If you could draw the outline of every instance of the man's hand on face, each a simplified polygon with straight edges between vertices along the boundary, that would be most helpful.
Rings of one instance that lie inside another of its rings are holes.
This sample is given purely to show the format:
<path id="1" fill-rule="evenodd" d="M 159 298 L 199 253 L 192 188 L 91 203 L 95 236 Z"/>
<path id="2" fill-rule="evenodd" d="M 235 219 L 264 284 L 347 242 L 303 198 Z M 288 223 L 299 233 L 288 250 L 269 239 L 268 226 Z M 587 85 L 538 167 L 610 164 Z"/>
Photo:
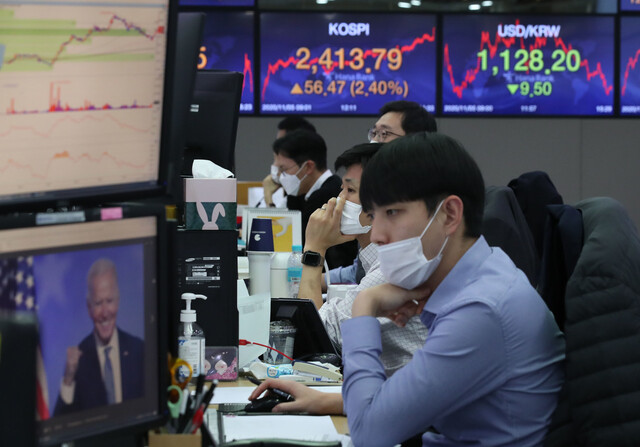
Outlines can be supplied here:
<path id="1" fill-rule="evenodd" d="M 75 380 L 75 376 L 78 368 L 80 356 L 82 355 L 82 351 L 76 346 L 72 346 L 67 348 L 67 358 L 65 366 L 65 370 L 63 378 L 63 382 L 67 385 L 72 385 Z"/>
<path id="2" fill-rule="evenodd" d="M 262 183 L 263 185 L 265 202 L 270 206 L 273 202 L 273 194 L 282 186 L 275 182 L 270 174 L 263 179 Z"/>
<path id="3" fill-rule="evenodd" d="M 363 316 L 386 317 L 392 320 L 397 326 L 404 327 L 410 318 L 421 313 L 427 300 L 432 292 L 429 287 L 424 284 L 414 289 L 410 290 L 404 289 L 387 283 L 361 291 L 357 296 L 352 307 L 352 317 Z"/>
<path id="4" fill-rule="evenodd" d="M 340 223 L 345 202 L 344 198 L 337 202 L 336 198 L 332 198 L 324 205 L 313 213 L 310 217 L 305 234 L 305 250 L 310 250 L 320 252 L 326 251 L 329 247 L 353 240 L 355 239 L 356 235 L 343 235 L 340 231 Z"/>

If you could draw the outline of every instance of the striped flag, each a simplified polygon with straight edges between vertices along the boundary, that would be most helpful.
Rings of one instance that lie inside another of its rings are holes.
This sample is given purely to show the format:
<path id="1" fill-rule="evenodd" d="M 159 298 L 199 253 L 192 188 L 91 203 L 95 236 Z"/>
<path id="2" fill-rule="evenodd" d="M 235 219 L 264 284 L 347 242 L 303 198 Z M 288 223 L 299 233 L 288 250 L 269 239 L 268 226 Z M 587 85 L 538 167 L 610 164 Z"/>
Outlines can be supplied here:
<path id="1" fill-rule="evenodd" d="M 37 309 L 37 305 L 33 267 L 33 256 L 21 257 L 0 259 L 0 308 L 18 311 L 29 311 L 34 313 Z M 40 347 L 38 347 L 36 361 L 37 366 L 36 377 L 37 416 L 40 421 L 50 418 L 48 390 L 46 382 L 46 373 Z"/>

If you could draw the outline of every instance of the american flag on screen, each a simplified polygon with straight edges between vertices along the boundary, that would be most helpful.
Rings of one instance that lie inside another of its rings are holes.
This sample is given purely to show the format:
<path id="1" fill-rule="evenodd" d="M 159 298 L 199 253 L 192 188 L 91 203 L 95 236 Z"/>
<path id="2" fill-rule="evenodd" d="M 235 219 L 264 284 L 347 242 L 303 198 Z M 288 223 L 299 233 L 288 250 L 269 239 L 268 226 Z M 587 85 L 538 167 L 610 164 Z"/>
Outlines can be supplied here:
<path id="1" fill-rule="evenodd" d="M 0 309 L 36 312 L 37 305 L 33 267 L 33 257 L 29 256 L 25 257 L 20 257 L 0 259 Z M 37 409 L 37 417 L 41 420 L 49 419 L 49 402 L 43 358 L 39 346 L 36 361 L 37 367 L 36 385 Z"/>

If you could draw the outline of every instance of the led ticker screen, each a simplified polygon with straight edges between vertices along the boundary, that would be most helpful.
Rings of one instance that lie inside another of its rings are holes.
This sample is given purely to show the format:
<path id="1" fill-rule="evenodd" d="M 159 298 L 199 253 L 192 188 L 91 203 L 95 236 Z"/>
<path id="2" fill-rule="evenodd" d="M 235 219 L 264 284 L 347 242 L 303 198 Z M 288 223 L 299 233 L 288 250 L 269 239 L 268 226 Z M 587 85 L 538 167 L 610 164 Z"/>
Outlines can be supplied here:
<path id="1" fill-rule="evenodd" d="M 418 102 L 431 112 L 435 112 L 436 94 L 436 16 L 426 15 L 328 13 L 330 14 L 261 13 L 260 88 L 260 111 L 264 114 L 376 114 L 382 105 L 389 101 L 404 99 Z"/>
<path id="2" fill-rule="evenodd" d="M 620 21 L 620 113 L 624 115 L 640 115 L 640 17 L 622 17 Z"/>
<path id="3" fill-rule="evenodd" d="M 640 0 L 620 0 L 620 10 L 623 11 L 640 11 Z"/>
<path id="4" fill-rule="evenodd" d="M 443 64 L 442 81 L 443 115 L 463 114 L 528 115 L 612 115 L 614 99 L 614 17 L 572 17 L 496 15 L 475 16 L 445 16 L 443 22 Z"/>
<path id="5" fill-rule="evenodd" d="M 254 13 L 250 11 L 217 11 L 206 14 L 198 67 L 200 69 L 216 69 L 236 71 L 244 74 L 244 78 L 240 108 L 240 113 L 251 115 L 254 111 L 254 76 L 253 71 L 254 49 Z"/>

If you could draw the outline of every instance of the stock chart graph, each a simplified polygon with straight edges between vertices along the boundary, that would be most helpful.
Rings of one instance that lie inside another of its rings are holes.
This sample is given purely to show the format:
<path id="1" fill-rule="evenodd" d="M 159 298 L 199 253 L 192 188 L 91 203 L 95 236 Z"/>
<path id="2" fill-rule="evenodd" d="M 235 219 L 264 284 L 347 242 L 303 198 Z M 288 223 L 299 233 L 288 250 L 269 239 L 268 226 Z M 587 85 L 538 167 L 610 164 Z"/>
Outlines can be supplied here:
<path id="1" fill-rule="evenodd" d="M 636 16 L 622 17 L 620 21 L 620 113 L 623 115 L 640 115 L 640 66 L 639 62 L 640 56 L 640 17 Z"/>
<path id="2" fill-rule="evenodd" d="M 420 103 L 430 112 L 435 112 L 436 94 L 436 16 L 427 16 L 338 13 L 324 14 L 262 13 L 261 17 L 260 92 L 260 112 L 266 114 L 290 113 L 333 114 L 376 114 L 381 106 L 388 101 L 406 99 Z"/>
<path id="3" fill-rule="evenodd" d="M 0 3 L 0 103 L 0 189 L 3 194 L 25 194 L 113 184 L 113 185 L 157 180 L 164 80 L 166 26 L 168 13 L 166 6 L 146 0 L 140 0 L 135 3 L 108 3 L 89 0 L 73 1 L 37 1 L 26 3 Z"/>
<path id="4" fill-rule="evenodd" d="M 253 70 L 254 48 L 254 13 L 250 11 L 215 11 L 207 14 L 204 26 L 202 44 L 200 48 L 198 69 L 218 69 L 242 72 L 244 76 L 240 108 L 240 112 L 244 114 L 250 114 L 254 112 L 254 81 Z"/>
<path id="5" fill-rule="evenodd" d="M 442 84 L 443 114 L 549 115 L 612 115 L 614 100 L 614 17 L 530 16 L 508 16 L 492 15 L 479 17 L 459 16 L 445 16 L 443 23 L 443 61 Z"/>

